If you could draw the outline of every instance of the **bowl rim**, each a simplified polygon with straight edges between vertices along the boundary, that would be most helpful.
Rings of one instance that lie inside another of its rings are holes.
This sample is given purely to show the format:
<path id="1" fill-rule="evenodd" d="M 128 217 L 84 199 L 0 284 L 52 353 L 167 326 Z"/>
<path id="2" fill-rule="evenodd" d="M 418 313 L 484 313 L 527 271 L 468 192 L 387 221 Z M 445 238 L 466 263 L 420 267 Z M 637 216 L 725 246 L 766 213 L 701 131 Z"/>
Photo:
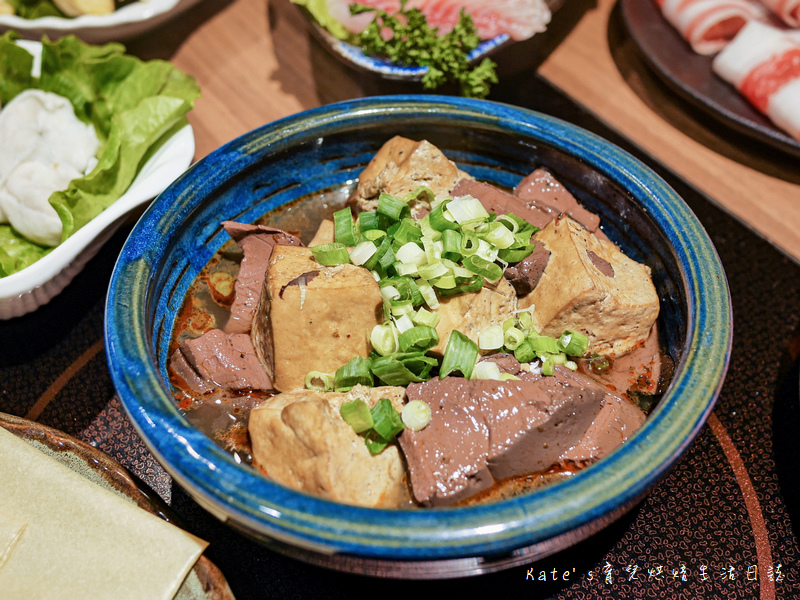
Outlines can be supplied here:
<path id="1" fill-rule="evenodd" d="M 689 446 L 713 408 L 729 364 L 732 334 L 732 313 L 727 280 L 719 258 L 701 223 L 674 190 L 658 175 L 633 156 L 596 135 L 564 121 L 533 111 L 496 102 L 455 97 L 401 95 L 357 99 L 319 107 L 267 124 L 229 142 L 192 166 L 148 207 L 125 244 L 112 275 L 106 306 L 105 342 L 110 373 L 124 407 L 148 447 L 181 486 L 213 514 L 279 541 L 324 554 L 337 553 L 391 560 L 432 560 L 498 554 L 537 544 L 589 526 L 597 520 L 637 501 L 665 474 Z M 498 129 L 551 145 L 579 159 L 628 191 L 668 237 L 687 289 L 687 339 L 672 384 L 641 429 L 621 447 L 601 461 L 569 479 L 531 494 L 482 506 L 420 510 L 384 510 L 343 505 L 288 489 L 241 465 L 182 417 L 159 374 L 149 336 L 146 292 L 153 266 L 168 244 L 168 239 L 148 239 L 148 231 L 175 231 L 179 222 L 200 201 L 187 191 L 193 179 L 223 182 L 222 170 L 232 172 L 251 164 L 259 152 L 283 149 L 300 140 L 311 141 L 345 125 L 372 123 L 391 115 L 394 119 L 415 116 Z"/>

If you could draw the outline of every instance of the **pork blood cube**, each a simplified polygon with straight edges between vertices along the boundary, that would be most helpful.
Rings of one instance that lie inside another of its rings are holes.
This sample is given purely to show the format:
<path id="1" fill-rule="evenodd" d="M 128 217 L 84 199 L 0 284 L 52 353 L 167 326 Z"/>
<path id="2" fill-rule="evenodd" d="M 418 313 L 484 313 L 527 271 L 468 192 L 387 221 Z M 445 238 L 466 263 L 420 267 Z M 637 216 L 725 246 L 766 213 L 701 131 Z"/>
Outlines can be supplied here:
<path id="1" fill-rule="evenodd" d="M 273 250 L 252 333 L 255 348 L 260 360 L 265 364 L 277 390 L 286 391 L 304 387 L 306 375 L 312 371 L 332 373 L 356 356 L 367 357 L 371 348 L 369 338 L 374 326 L 383 322 L 382 300 L 378 284 L 367 270 L 350 264 L 327 267 L 316 262 L 310 249 L 301 247 L 276 245 Z"/>
<path id="2" fill-rule="evenodd" d="M 523 372 L 518 380 L 498 381 L 448 377 L 407 386 L 407 399 L 426 401 L 432 409 L 432 419 L 426 427 L 418 432 L 405 429 L 398 439 L 408 464 L 413 493 L 416 500 L 425 505 L 451 505 L 490 487 L 496 480 L 539 471 L 559 462 L 561 455 L 578 445 L 600 410 L 607 390 L 595 382 L 558 366 L 554 376 L 546 376 Z"/>
<path id="3" fill-rule="evenodd" d="M 618 356 L 626 353 L 646 340 L 659 313 L 659 299 L 650 276 L 650 268 L 625 256 L 614 244 L 599 239 L 569 217 L 561 216 L 551 222 L 533 237 L 533 241 L 543 243 L 551 253 L 546 267 L 533 292 L 519 298 L 518 308 L 534 307 L 534 324 L 541 334 L 558 338 L 565 330 L 574 330 L 589 337 L 589 351 L 611 356 Z"/>

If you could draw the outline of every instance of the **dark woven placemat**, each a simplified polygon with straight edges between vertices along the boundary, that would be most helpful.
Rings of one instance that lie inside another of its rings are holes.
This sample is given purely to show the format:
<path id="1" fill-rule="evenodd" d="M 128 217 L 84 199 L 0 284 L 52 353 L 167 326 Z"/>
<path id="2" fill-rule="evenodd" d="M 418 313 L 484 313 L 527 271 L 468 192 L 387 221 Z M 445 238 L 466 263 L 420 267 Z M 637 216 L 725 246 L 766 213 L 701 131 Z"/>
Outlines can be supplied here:
<path id="1" fill-rule="evenodd" d="M 658 171 L 690 205 L 707 229 L 720 254 L 729 279 L 734 309 L 734 347 L 729 373 L 712 417 L 681 461 L 641 504 L 613 525 L 583 543 L 529 566 L 457 581 L 417 582 L 383 582 L 309 566 L 276 554 L 240 536 L 208 514 L 175 485 L 139 440 L 113 392 L 102 346 L 103 306 L 108 279 L 128 229 L 120 231 L 64 292 L 36 313 L 0 323 L 0 410 L 39 421 L 94 444 L 130 469 L 168 502 L 191 532 L 211 542 L 207 555 L 222 570 L 237 598 L 343 598 L 376 597 L 391 588 L 405 594 L 489 596 L 504 594 L 534 598 L 800 598 L 799 550 L 793 524 L 800 515 L 800 481 L 796 459 L 800 456 L 800 407 L 798 403 L 798 355 L 800 351 L 800 267 L 719 209 L 706 198 L 600 123 L 596 118 L 537 77 L 497 89 L 494 98 L 540 110 L 590 129 L 631 151 Z"/>

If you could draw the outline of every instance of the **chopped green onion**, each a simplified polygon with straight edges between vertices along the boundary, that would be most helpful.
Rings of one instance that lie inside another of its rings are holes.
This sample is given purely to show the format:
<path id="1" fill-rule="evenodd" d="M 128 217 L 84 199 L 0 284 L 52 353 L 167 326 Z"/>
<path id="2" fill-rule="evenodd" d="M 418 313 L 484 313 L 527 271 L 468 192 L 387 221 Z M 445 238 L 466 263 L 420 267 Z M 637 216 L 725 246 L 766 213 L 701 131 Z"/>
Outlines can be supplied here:
<path id="1" fill-rule="evenodd" d="M 400 334 L 413 328 L 414 325 L 408 314 L 405 314 L 395 319 L 395 325 Z"/>
<path id="2" fill-rule="evenodd" d="M 373 375 L 387 385 L 405 386 L 413 382 L 420 382 L 429 379 L 429 372 L 438 364 L 436 358 L 425 356 L 424 352 L 413 352 L 411 353 L 395 353 L 389 356 L 373 358 L 371 368 Z"/>
<path id="3" fill-rule="evenodd" d="M 458 229 L 458 225 L 447 215 L 446 210 L 447 205 L 452 201 L 448 200 L 437 205 L 429 214 L 429 224 L 431 228 L 437 231 L 442 232 L 448 229 Z"/>
<path id="4" fill-rule="evenodd" d="M 380 231 L 385 232 L 390 223 L 386 216 L 376 211 L 360 212 L 358 219 L 358 223 L 359 229 L 366 238 L 366 231 Z"/>
<path id="5" fill-rule="evenodd" d="M 528 309 L 519 313 L 517 318 L 518 320 L 520 329 L 529 333 L 535 333 L 536 331 L 534 326 L 533 317 L 532 310 L 533 312 L 533 306 Z"/>
<path id="6" fill-rule="evenodd" d="M 454 261 L 461 261 L 461 253 L 462 235 L 457 230 L 451 229 L 446 229 L 442 234 L 442 255 Z"/>
<path id="7" fill-rule="evenodd" d="M 446 209 L 457 223 L 463 223 L 475 220 L 484 220 L 488 219 L 489 215 L 480 200 L 469 195 L 465 195 L 454 199 L 448 203 Z"/>
<path id="8" fill-rule="evenodd" d="M 391 249 L 392 242 L 390 237 L 384 235 L 374 254 L 362 265 L 365 268 L 372 270 L 381 263 L 382 258 L 388 253 L 391 254 L 392 263 L 395 258 Z"/>
<path id="9" fill-rule="evenodd" d="M 527 336 L 523 331 L 515 327 L 509 327 L 504 333 L 504 344 L 507 349 L 514 352 L 518 346 L 524 342 Z M 513 319 L 509 319 L 509 321 L 513 321 Z"/>
<path id="10" fill-rule="evenodd" d="M 334 376 L 328 373 L 324 373 L 317 371 L 311 371 L 306 375 L 305 382 L 305 388 L 316 391 L 328 391 L 333 390 L 334 380 Z"/>
<path id="11" fill-rule="evenodd" d="M 426 325 L 417 325 L 403 332 L 398 336 L 398 340 L 401 351 L 405 352 L 412 351 L 426 351 L 436 345 L 439 341 L 438 334 L 434 328 Z"/>
<path id="12" fill-rule="evenodd" d="M 464 257 L 473 255 L 477 252 L 480 246 L 480 240 L 475 232 L 471 231 L 463 231 L 460 248 L 460 252 Z"/>
<path id="13" fill-rule="evenodd" d="M 441 239 L 436 240 L 424 237 L 421 239 L 427 260 L 427 262 L 432 263 L 441 260 L 444 246 Z M 451 229 L 446 231 L 452 231 Z"/>
<path id="14" fill-rule="evenodd" d="M 427 281 L 420 280 L 417 285 L 426 305 L 432 310 L 436 310 L 439 306 L 438 298 L 434 289 Z"/>
<path id="15" fill-rule="evenodd" d="M 414 312 L 414 308 L 413 304 L 410 299 L 403 301 L 391 301 L 391 307 L 390 312 L 393 317 L 398 318 L 405 316 L 411 318 Z"/>
<path id="16" fill-rule="evenodd" d="M 528 336 L 528 342 L 533 351 L 539 354 L 557 354 L 561 351 L 559 347 L 558 342 L 556 339 L 545 336 Z"/>
<path id="17" fill-rule="evenodd" d="M 535 244 L 528 244 L 521 248 L 516 248 L 502 249 L 498 252 L 498 256 L 508 263 L 515 264 L 525 259 L 532 253 L 535 248 Z"/>
<path id="18" fill-rule="evenodd" d="M 343 244 L 350 247 L 355 246 L 358 240 L 358 230 L 352 216 L 351 208 L 349 206 L 333 213 L 334 226 L 334 240 L 339 243 Z"/>
<path id="19" fill-rule="evenodd" d="M 454 289 L 457 287 L 457 283 L 456 278 L 453 274 L 448 272 L 448 273 L 442 276 L 435 279 L 431 280 L 431 284 L 437 289 L 438 293 L 442 294 L 448 290 Z M 457 291 L 453 293 L 458 293 Z"/>
<path id="20" fill-rule="evenodd" d="M 602 375 L 608 373 L 612 367 L 610 360 L 606 357 L 596 353 L 591 355 L 589 362 L 589 367 L 592 372 L 598 375 Z"/>
<path id="21" fill-rule="evenodd" d="M 435 328 L 438 324 L 441 318 L 439 314 L 435 312 L 429 312 L 422 307 L 421 306 L 411 318 L 413 322 L 419 325 L 426 325 Z"/>
<path id="22" fill-rule="evenodd" d="M 450 273 L 445 264 L 440 261 L 439 262 L 426 264 L 418 269 L 420 277 L 429 281 L 448 275 Z"/>
<path id="23" fill-rule="evenodd" d="M 435 200 L 435 196 L 432 190 L 426 186 L 420 186 L 402 198 L 402 201 L 407 204 L 414 202 L 421 202 L 432 205 Z"/>
<path id="24" fill-rule="evenodd" d="M 356 433 L 362 433 L 374 427 L 374 421 L 369 407 L 365 401 L 361 399 L 356 399 L 345 403 L 340 408 L 340 413 L 345 422 L 352 427 Z"/>
<path id="25" fill-rule="evenodd" d="M 516 240 L 514 233 L 510 230 L 501 222 L 492 222 L 487 225 L 485 230 L 480 234 L 484 239 L 499 249 L 506 249 L 512 246 Z"/>
<path id="26" fill-rule="evenodd" d="M 480 350 L 497 350 L 503 347 L 504 343 L 504 333 L 501 325 L 495 325 L 487 328 L 480 332 L 478 345 Z"/>
<path id="27" fill-rule="evenodd" d="M 454 371 L 459 371 L 465 378 L 470 378 L 472 374 L 478 355 L 478 348 L 476 344 L 466 336 L 457 330 L 453 330 L 450 335 L 446 346 L 440 369 L 439 377 L 442 379 Z"/>
<path id="28" fill-rule="evenodd" d="M 380 398 L 378 402 L 373 406 L 370 412 L 374 423 L 373 426 L 374 431 L 384 440 L 391 441 L 403 430 L 404 426 L 400 415 L 388 398 Z"/>
<path id="29" fill-rule="evenodd" d="M 384 301 L 388 302 L 392 300 L 397 300 L 401 298 L 399 290 L 392 285 L 387 284 L 380 287 L 380 293 Z"/>
<path id="30" fill-rule="evenodd" d="M 514 219 L 511 214 L 503 214 L 496 217 L 497 222 L 501 223 L 505 226 L 514 234 L 518 232 L 522 226 L 519 221 Z"/>
<path id="31" fill-rule="evenodd" d="M 420 431 L 430 423 L 432 416 L 431 408 L 428 404 L 420 400 L 412 400 L 405 405 L 401 412 L 401 418 L 406 427 L 413 431 Z"/>
<path id="32" fill-rule="evenodd" d="M 393 236 L 396 242 L 400 244 L 405 244 L 409 242 L 414 242 L 419 241 L 422 237 L 422 232 L 418 223 L 412 219 L 408 218 L 403 218 L 398 228 L 394 231 Z"/>
<path id="33" fill-rule="evenodd" d="M 336 242 L 311 247 L 311 250 L 315 260 L 321 264 L 327 266 L 335 266 L 341 264 L 348 264 L 351 262 L 349 252 L 344 244 Z"/>
<path id="34" fill-rule="evenodd" d="M 565 330 L 561 337 L 559 338 L 558 343 L 559 346 L 564 353 L 570 356 L 581 356 L 586 353 L 589 343 L 589 338 L 583 334 L 569 330 Z"/>
<path id="35" fill-rule="evenodd" d="M 484 281 L 479 275 L 475 275 L 471 278 L 456 278 L 455 283 L 452 287 L 445 288 L 437 282 L 431 282 L 439 288 L 439 293 L 444 296 L 448 296 L 466 293 L 471 293 L 478 292 L 483 286 Z"/>
<path id="36" fill-rule="evenodd" d="M 482 379 L 501 380 L 501 374 L 498 364 L 492 361 L 481 361 L 476 364 L 472 377 L 474 379 Z"/>
<path id="37" fill-rule="evenodd" d="M 514 350 L 515 358 L 521 363 L 525 363 L 533 361 L 536 358 L 536 354 L 530 345 L 529 338 L 526 337 Z"/>
<path id="38" fill-rule="evenodd" d="M 407 242 L 396 251 L 395 254 L 396 258 L 401 262 L 407 264 L 412 264 L 418 267 L 426 263 L 427 261 L 427 257 L 425 251 L 416 242 Z"/>
<path id="39" fill-rule="evenodd" d="M 498 281 L 503 275 L 503 270 L 500 266 L 493 262 L 488 261 L 476 255 L 464 257 L 463 263 L 466 268 L 489 281 L 493 283 Z"/>
<path id="40" fill-rule="evenodd" d="M 373 386 L 374 381 L 370 369 L 370 360 L 359 356 L 356 356 L 345 365 L 339 368 L 336 372 L 334 379 L 334 391 L 339 392 L 344 392 L 348 391 L 358 384 L 364 385 L 369 387 Z"/>
<path id="41" fill-rule="evenodd" d="M 393 221 L 399 221 L 409 210 L 408 205 L 401 200 L 383 192 L 379 197 L 377 208 L 377 212 L 384 215 Z"/>
<path id="42" fill-rule="evenodd" d="M 370 336 L 370 341 L 372 346 L 375 351 L 382 356 L 386 356 L 398 351 L 399 347 L 397 331 L 392 323 L 378 324 L 372 330 Z"/>
<path id="43" fill-rule="evenodd" d="M 371 454 L 376 455 L 382 451 L 391 443 L 377 434 L 374 430 L 370 430 L 365 438 L 365 443 Z"/>
<path id="44" fill-rule="evenodd" d="M 378 250 L 373 241 L 365 240 L 357 244 L 350 253 L 350 258 L 352 263 L 360 266 L 367 262 Z"/>

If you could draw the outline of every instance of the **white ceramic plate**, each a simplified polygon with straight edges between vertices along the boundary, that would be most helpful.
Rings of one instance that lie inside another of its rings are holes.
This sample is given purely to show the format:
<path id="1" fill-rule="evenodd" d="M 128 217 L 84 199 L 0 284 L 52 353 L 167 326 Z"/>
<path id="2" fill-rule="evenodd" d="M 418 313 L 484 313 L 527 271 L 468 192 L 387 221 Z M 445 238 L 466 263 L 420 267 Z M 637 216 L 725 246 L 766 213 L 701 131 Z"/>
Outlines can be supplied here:
<path id="1" fill-rule="evenodd" d="M 0 15 L 0 31 L 14 30 L 24 38 L 37 40 L 46 35 L 53 40 L 73 33 L 83 40 L 90 43 L 103 43 L 130 39 L 158 26 L 193 6 L 200 0 L 142 0 L 126 5 L 108 15 L 85 15 L 74 18 L 46 17 L 35 19 L 26 19 L 13 15 Z"/>
<path id="2" fill-rule="evenodd" d="M 143 166 L 126 192 L 113 204 L 41 259 L 21 271 L 0 279 L 0 319 L 7 319 L 28 313 L 48 302 L 62 290 L 97 252 L 123 222 L 128 214 L 152 199 L 162 191 L 191 164 L 195 151 L 193 131 L 190 125 L 186 125 L 164 143 Z M 38 62 L 41 50 L 41 44 L 24 41 L 23 46 L 30 51 Z M 35 63 L 34 72 L 38 69 Z"/>

